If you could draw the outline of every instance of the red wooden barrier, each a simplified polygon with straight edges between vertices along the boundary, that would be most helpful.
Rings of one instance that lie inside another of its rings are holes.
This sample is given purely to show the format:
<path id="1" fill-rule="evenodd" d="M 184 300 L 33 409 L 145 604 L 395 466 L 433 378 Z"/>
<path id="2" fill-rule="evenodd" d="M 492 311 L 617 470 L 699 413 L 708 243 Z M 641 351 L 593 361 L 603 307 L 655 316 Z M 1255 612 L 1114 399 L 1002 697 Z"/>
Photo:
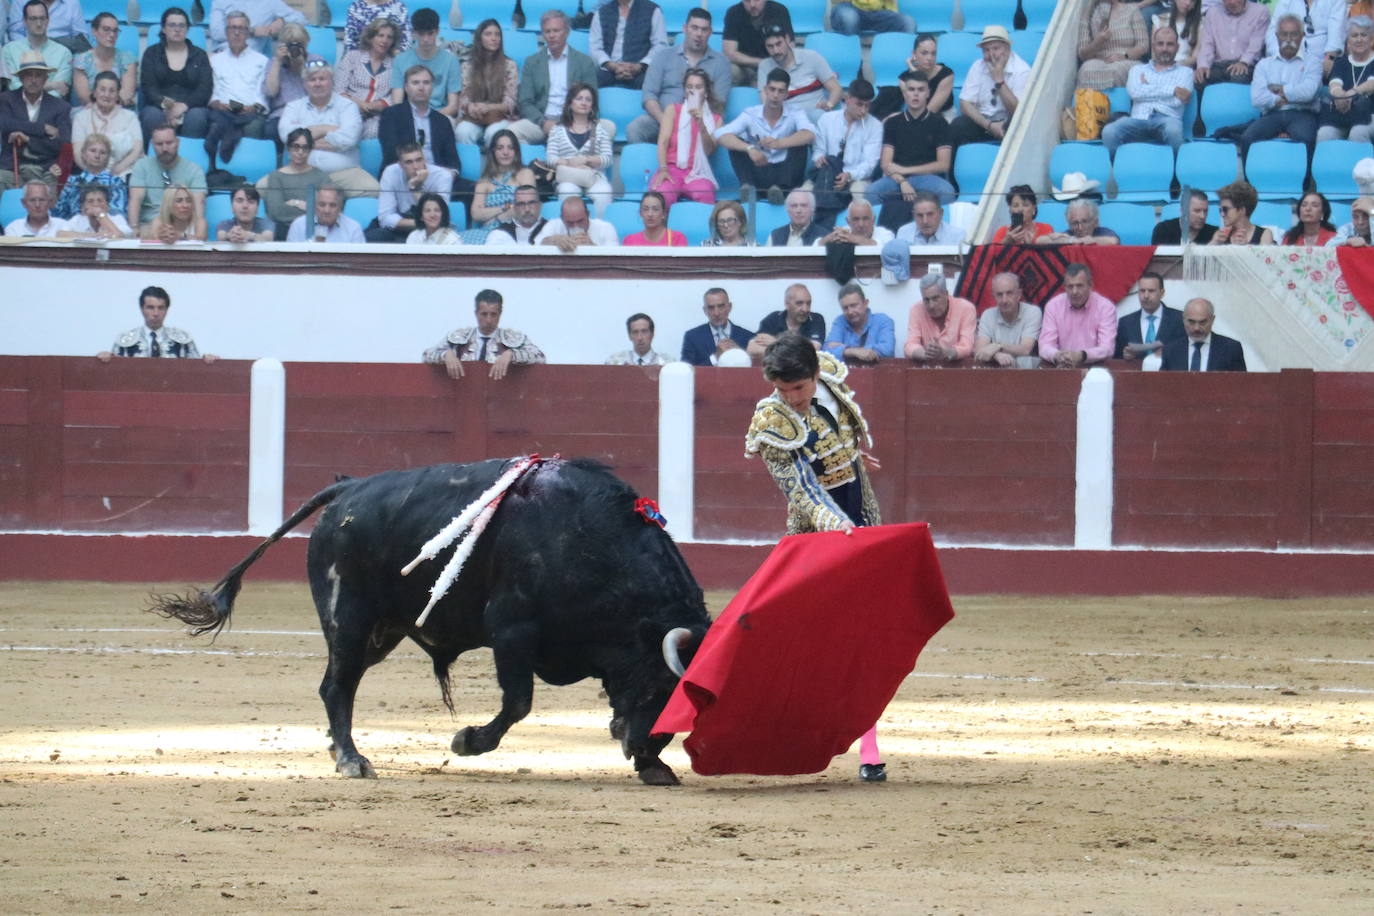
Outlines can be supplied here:
<path id="1" fill-rule="evenodd" d="M 1324 373 L 1315 375 L 1311 446 L 1312 456 L 1312 548 L 1374 550 L 1374 374 L 1341 374 Z"/>
<path id="2" fill-rule="evenodd" d="M 12 528 L 106 531 L 240 531 L 246 526 L 250 363 L 224 361 L 212 366 L 196 361 L 117 360 L 105 365 L 91 358 L 13 357 L 0 360 L 0 513 L 0 523 Z"/>

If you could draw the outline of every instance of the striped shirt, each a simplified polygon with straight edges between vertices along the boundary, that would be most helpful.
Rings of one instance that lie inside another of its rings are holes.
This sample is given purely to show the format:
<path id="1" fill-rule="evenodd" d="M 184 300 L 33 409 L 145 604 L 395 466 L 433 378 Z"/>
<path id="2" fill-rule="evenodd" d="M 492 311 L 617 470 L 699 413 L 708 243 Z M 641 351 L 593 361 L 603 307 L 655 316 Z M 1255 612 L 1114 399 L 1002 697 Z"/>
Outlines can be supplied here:
<path id="1" fill-rule="evenodd" d="M 1185 104 L 1175 94 L 1175 89 L 1182 88 L 1192 93 L 1194 83 L 1194 71 L 1176 63 L 1162 71 L 1151 63 L 1140 63 L 1131 68 L 1127 83 L 1128 94 L 1132 100 L 1131 118 L 1145 120 L 1157 112 L 1181 120 Z"/>

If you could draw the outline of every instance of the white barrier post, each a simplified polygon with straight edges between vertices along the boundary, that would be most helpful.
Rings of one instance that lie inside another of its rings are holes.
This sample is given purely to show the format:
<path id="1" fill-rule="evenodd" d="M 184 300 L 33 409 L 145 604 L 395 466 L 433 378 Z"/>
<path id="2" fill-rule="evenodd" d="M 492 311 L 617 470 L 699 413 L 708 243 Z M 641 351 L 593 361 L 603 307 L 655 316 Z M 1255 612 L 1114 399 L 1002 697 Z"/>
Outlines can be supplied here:
<path id="1" fill-rule="evenodd" d="M 1088 370 L 1083 379 L 1077 403 L 1076 480 L 1075 515 L 1075 547 L 1079 549 L 1109 549 L 1112 545 L 1112 522 L 1114 471 L 1113 466 L 1113 419 L 1114 383 L 1111 375 L 1106 369 L 1099 367 Z"/>
<path id="2" fill-rule="evenodd" d="M 278 359 L 264 358 L 254 361 L 251 372 L 250 436 L 248 512 L 248 527 L 251 534 L 263 536 L 270 534 L 281 524 L 284 488 L 285 373 L 283 364 Z"/>
<path id="3" fill-rule="evenodd" d="M 658 503 L 668 522 L 669 532 L 676 541 L 692 541 L 694 533 L 694 367 L 684 362 L 675 362 L 661 368 L 659 385 L 659 460 Z"/>

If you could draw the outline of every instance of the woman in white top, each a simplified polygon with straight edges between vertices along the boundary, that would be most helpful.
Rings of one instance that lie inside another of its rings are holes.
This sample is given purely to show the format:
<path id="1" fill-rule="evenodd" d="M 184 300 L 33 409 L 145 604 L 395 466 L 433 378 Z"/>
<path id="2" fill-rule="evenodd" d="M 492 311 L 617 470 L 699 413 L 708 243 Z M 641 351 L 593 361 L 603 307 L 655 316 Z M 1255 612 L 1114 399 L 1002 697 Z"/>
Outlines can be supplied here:
<path id="1" fill-rule="evenodd" d="M 547 144 L 548 163 L 556 168 L 557 190 L 560 200 L 580 196 L 586 191 L 595 205 L 597 218 L 603 218 L 606 209 L 613 200 L 613 191 L 607 173 L 612 160 L 612 138 L 605 125 L 599 123 L 597 89 L 585 83 L 574 83 L 569 87 L 563 115 L 550 133 Z"/>
<path id="2" fill-rule="evenodd" d="M 691 68 L 684 75 L 684 101 L 668 107 L 662 117 L 658 139 L 658 170 L 648 183 L 650 188 L 661 193 L 670 209 L 680 196 L 702 203 L 715 204 L 717 183 L 708 158 L 716 146 L 713 134 L 722 122 L 719 112 L 721 107 L 712 90 L 709 77 L 704 70 Z"/>
<path id="3" fill-rule="evenodd" d="M 120 82 L 115 73 L 106 71 L 99 74 L 94 81 L 91 104 L 75 111 L 72 117 L 72 141 L 77 163 L 82 169 L 90 170 L 81 153 L 86 136 L 90 134 L 100 134 L 109 139 L 111 160 L 108 168 L 114 175 L 126 176 L 143 153 L 143 138 L 139 119 L 135 112 L 119 105 Z"/>
<path id="4" fill-rule="evenodd" d="M 461 245 L 461 238 L 450 226 L 450 211 L 446 201 L 438 194 L 428 192 L 421 195 L 418 205 L 419 209 L 419 226 L 409 234 L 406 240 L 406 245 Z"/>

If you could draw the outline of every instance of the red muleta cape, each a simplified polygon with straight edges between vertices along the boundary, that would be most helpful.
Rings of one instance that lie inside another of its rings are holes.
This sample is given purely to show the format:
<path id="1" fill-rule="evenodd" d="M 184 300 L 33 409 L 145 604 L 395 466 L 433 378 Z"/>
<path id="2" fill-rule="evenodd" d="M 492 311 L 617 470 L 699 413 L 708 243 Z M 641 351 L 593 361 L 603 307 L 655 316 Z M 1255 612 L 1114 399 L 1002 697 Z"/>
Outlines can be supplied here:
<path id="1" fill-rule="evenodd" d="M 791 775 L 821 772 L 876 722 L 916 662 L 924 645 L 954 614 L 926 523 L 856 528 L 850 536 L 832 532 L 786 536 L 715 621 L 653 729 L 657 735 L 691 731 L 683 743 L 696 773 L 708 775 L 732 773 Z"/>

